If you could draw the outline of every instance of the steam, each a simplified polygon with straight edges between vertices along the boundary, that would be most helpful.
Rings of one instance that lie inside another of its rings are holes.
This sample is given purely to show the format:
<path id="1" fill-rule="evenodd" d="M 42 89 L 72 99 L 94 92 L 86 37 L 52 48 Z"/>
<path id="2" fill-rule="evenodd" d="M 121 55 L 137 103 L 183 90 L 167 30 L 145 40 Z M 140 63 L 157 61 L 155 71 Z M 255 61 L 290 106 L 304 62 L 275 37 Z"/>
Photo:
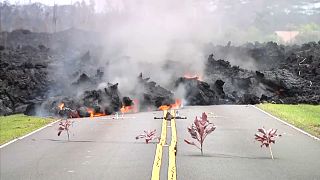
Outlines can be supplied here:
<path id="1" fill-rule="evenodd" d="M 232 65 L 237 65 L 248 69 L 257 70 L 256 64 L 253 59 L 245 55 L 240 56 L 236 53 L 225 54 L 213 51 L 210 45 L 225 44 L 232 39 L 232 45 L 237 45 L 244 42 L 257 40 L 262 41 L 271 40 L 265 34 L 271 35 L 281 24 L 287 24 L 279 20 L 278 24 L 274 22 L 274 12 L 282 12 L 283 7 L 293 10 L 299 6 L 298 2 L 279 3 L 267 1 L 240 0 L 235 2 L 218 0 L 102 0 L 83 1 L 93 3 L 87 6 L 78 3 L 74 12 L 74 19 L 63 18 L 59 7 L 57 7 L 57 29 L 63 30 L 73 27 L 89 30 L 93 37 L 84 37 L 80 35 L 65 40 L 65 44 L 69 44 L 85 51 L 75 53 L 71 51 L 64 53 L 70 53 L 53 71 L 53 75 L 65 82 L 63 86 L 67 88 L 70 83 L 70 74 L 74 72 L 77 57 L 89 50 L 94 57 L 90 63 L 85 63 L 81 71 L 93 77 L 97 68 L 103 69 L 104 73 L 103 81 L 97 87 L 102 88 L 108 83 L 119 83 L 119 89 L 121 93 L 126 95 L 136 88 L 137 76 L 142 72 L 145 77 L 149 77 L 154 81 L 166 88 L 171 88 L 174 78 L 188 74 L 200 76 L 204 74 L 204 64 L 209 54 L 215 53 L 216 57 L 220 57 L 230 61 Z M 53 7 L 45 13 L 51 16 L 39 16 L 46 22 L 44 27 L 48 27 L 52 30 L 54 24 L 48 23 L 55 9 Z M 95 50 L 100 45 L 101 49 Z M 73 83 L 76 78 L 71 80 Z"/>
<path id="2" fill-rule="evenodd" d="M 106 67 L 105 71 L 108 72 L 106 79 L 112 82 L 120 82 L 119 88 L 122 92 L 133 86 L 131 84 L 140 72 L 165 87 L 169 87 L 170 79 L 174 76 L 181 76 L 186 73 L 193 74 L 202 74 L 206 57 L 203 50 L 205 45 L 215 36 L 215 26 L 213 22 L 214 14 L 207 8 L 210 7 L 209 1 L 178 0 L 174 1 L 167 0 L 159 1 L 142 0 L 138 1 L 124 1 L 112 1 L 113 9 L 108 9 L 108 18 L 103 31 L 105 52 L 104 50 L 104 57 L 110 59 L 110 66 Z M 167 68 L 161 68 L 166 64 Z"/>

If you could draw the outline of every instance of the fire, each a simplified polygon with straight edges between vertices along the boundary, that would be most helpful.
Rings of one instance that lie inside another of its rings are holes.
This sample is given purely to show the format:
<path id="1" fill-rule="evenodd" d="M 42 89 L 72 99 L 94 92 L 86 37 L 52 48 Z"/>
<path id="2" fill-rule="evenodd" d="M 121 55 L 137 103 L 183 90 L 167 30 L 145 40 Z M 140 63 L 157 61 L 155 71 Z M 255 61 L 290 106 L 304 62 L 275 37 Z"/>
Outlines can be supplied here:
<path id="1" fill-rule="evenodd" d="M 176 99 L 175 102 L 175 104 L 172 104 L 171 107 L 173 109 L 179 109 L 181 107 L 182 103 L 181 99 Z"/>
<path id="2" fill-rule="evenodd" d="M 64 106 L 64 103 L 60 103 L 58 107 L 59 107 L 60 110 L 63 110 Z"/>
<path id="3" fill-rule="evenodd" d="M 129 106 L 122 106 L 122 108 L 120 110 L 122 114 L 127 113 L 137 113 L 138 111 L 138 101 L 137 99 L 133 99 L 133 105 Z"/>
<path id="4" fill-rule="evenodd" d="M 93 116 L 94 117 L 106 116 L 106 114 L 104 113 L 94 113 Z"/>
<path id="5" fill-rule="evenodd" d="M 127 113 L 134 113 L 138 112 L 138 100 L 136 99 L 133 100 L 133 105 L 131 106 L 122 106 L 122 108 L 120 108 L 120 110 L 122 114 Z M 109 115 L 103 112 L 94 112 L 96 111 L 92 108 L 87 108 L 87 113 L 90 114 L 90 118 L 104 116 L 106 116 Z"/>
<path id="6" fill-rule="evenodd" d="M 182 103 L 181 99 L 176 99 L 174 104 L 167 105 L 163 105 L 159 107 L 159 110 L 163 110 L 162 111 L 164 110 L 173 109 L 179 109 L 181 107 Z"/>
<path id="7" fill-rule="evenodd" d="M 133 110 L 133 106 L 122 106 L 121 110 L 120 108 L 121 113 L 128 113 L 132 111 Z"/>
<path id="8" fill-rule="evenodd" d="M 159 110 L 163 110 L 162 111 L 170 109 L 170 105 L 163 105 L 159 107 Z"/>
<path id="9" fill-rule="evenodd" d="M 103 116 L 107 116 L 106 115 L 105 113 L 98 113 L 94 111 L 95 110 L 91 108 L 87 108 L 87 112 L 90 114 L 90 118 Z"/>
<path id="10" fill-rule="evenodd" d="M 90 115 L 90 117 L 94 117 L 94 110 L 90 108 L 88 108 L 87 111 Z"/>

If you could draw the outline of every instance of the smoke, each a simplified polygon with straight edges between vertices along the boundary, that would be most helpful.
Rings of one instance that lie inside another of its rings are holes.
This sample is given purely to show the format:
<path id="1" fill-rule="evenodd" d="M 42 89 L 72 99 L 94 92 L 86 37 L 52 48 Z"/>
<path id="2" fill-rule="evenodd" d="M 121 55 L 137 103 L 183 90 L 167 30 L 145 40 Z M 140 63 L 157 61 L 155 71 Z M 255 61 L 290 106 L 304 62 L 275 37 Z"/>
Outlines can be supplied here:
<path id="1" fill-rule="evenodd" d="M 66 82 L 64 86 L 76 81 L 76 78 L 70 80 L 69 76 L 77 69 L 75 58 L 89 50 L 94 57 L 94 61 L 84 63 L 80 73 L 84 72 L 89 75 L 94 76 L 96 68 L 102 68 L 104 72 L 103 82 L 97 86 L 102 88 L 107 82 L 118 83 L 121 93 L 127 94 L 135 88 L 137 77 L 140 72 L 166 88 L 170 88 L 173 80 L 177 77 L 185 74 L 202 76 L 208 54 L 214 53 L 219 57 L 225 58 L 233 64 L 250 69 L 257 69 L 255 62 L 248 56 L 244 55 L 240 59 L 237 53 L 224 54 L 219 52 L 212 52 L 211 44 L 225 44 L 231 40 L 233 45 L 256 40 L 265 41 L 274 30 L 285 27 L 288 19 L 282 19 L 278 21 L 273 21 L 278 17 L 282 17 L 281 13 L 284 7 L 293 10 L 298 2 L 287 2 L 245 0 L 233 1 L 211 0 L 103 0 L 96 0 L 75 4 L 73 8 L 66 6 L 50 7 L 38 15 L 30 17 L 30 21 L 38 23 L 30 23 L 27 15 L 17 18 L 24 20 L 20 22 L 8 23 L 12 26 L 22 24 L 39 31 L 54 32 L 52 29 L 64 30 L 73 27 L 89 30 L 92 35 L 88 37 L 82 34 L 76 35 L 69 39 L 64 38 L 60 40 L 66 48 L 76 46 L 78 52 L 68 51 L 69 54 L 57 69 L 54 69 L 54 76 Z M 102 46 L 98 54 L 94 52 L 97 46 Z M 37 5 L 29 7 L 31 9 L 37 9 Z M 53 18 L 57 20 L 56 24 L 52 23 Z M 37 24 L 37 29 L 32 25 Z M 44 9 L 40 5 L 38 9 Z M 79 49 L 84 50 L 79 53 Z M 298 20 L 302 22 L 307 20 Z M 311 15 L 307 17 L 311 19 Z M 39 20 L 35 21 L 35 17 Z"/>
<path id="2" fill-rule="evenodd" d="M 158 1 L 142 0 L 136 1 L 113 1 L 107 12 L 108 19 L 99 31 L 103 33 L 103 39 L 105 50 L 103 59 L 108 59 L 109 65 L 105 69 L 106 75 L 106 79 L 111 82 L 119 82 L 121 92 L 129 90 L 139 73 L 141 72 L 164 87 L 168 87 L 172 76 L 181 76 L 186 73 L 191 74 L 203 74 L 204 62 L 206 58 L 204 51 L 204 46 L 216 36 L 216 27 L 214 21 L 217 15 L 213 14 L 210 8 L 210 1 L 179 0 L 175 1 L 166 0 Z M 166 68 L 163 67 L 166 63 Z"/>

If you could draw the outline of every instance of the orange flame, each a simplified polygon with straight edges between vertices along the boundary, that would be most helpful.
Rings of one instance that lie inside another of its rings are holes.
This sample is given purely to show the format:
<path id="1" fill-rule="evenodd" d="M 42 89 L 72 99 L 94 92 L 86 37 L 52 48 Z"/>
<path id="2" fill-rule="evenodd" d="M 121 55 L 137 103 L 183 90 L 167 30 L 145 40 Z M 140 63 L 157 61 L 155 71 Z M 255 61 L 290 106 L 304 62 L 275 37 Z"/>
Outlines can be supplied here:
<path id="1" fill-rule="evenodd" d="M 120 108 L 121 113 L 128 113 L 132 111 L 133 110 L 133 106 L 122 106 L 121 110 Z"/>
<path id="2" fill-rule="evenodd" d="M 133 105 L 129 106 L 122 106 L 121 110 L 120 108 L 121 113 L 137 113 L 138 111 L 138 102 L 140 102 L 136 99 L 133 99 Z"/>
<path id="3" fill-rule="evenodd" d="M 104 113 L 94 113 L 93 116 L 95 117 L 106 116 L 106 114 Z"/>
<path id="4" fill-rule="evenodd" d="M 103 116 L 107 116 L 106 115 L 105 113 L 98 113 L 94 111 L 95 110 L 91 108 L 87 108 L 87 112 L 90 114 L 90 118 Z"/>
<path id="5" fill-rule="evenodd" d="M 87 112 L 89 113 L 91 118 L 94 117 L 94 110 L 90 108 L 87 108 Z"/>
<path id="6" fill-rule="evenodd" d="M 60 103 L 58 107 L 59 107 L 60 110 L 63 110 L 64 106 L 64 103 Z"/>
<path id="7" fill-rule="evenodd" d="M 161 111 L 167 110 L 171 108 L 170 105 L 163 105 L 159 107 L 159 110 L 163 110 Z"/>
<path id="8" fill-rule="evenodd" d="M 175 109 L 179 109 L 180 108 L 182 103 L 181 99 L 176 99 L 174 104 L 167 105 L 163 105 L 158 108 L 158 109 L 163 111 L 164 110 Z"/>
<path id="9" fill-rule="evenodd" d="M 174 109 L 179 109 L 181 107 L 182 103 L 181 99 L 176 99 L 175 102 L 175 104 L 171 104 L 171 108 Z"/>
<path id="10" fill-rule="evenodd" d="M 122 106 L 122 108 L 120 108 L 120 110 L 123 114 L 126 113 L 130 113 L 134 112 L 134 113 L 138 112 L 138 101 L 137 99 L 133 99 L 133 105 L 131 106 Z M 87 108 L 87 112 L 90 114 L 90 118 L 94 117 L 107 116 L 108 114 L 97 112 L 92 108 Z"/>

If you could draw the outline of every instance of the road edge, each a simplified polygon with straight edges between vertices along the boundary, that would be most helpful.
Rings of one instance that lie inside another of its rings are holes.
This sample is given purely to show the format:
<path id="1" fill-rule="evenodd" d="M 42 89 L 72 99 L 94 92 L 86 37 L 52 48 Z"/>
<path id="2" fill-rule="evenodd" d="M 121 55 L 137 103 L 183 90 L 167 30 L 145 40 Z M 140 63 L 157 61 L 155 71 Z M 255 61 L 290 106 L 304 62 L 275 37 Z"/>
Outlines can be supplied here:
<path id="1" fill-rule="evenodd" d="M 1 149 L 17 141 L 25 138 L 44 129 L 51 126 L 61 120 L 59 119 L 46 125 L 27 134 L 23 136 L 16 138 L 0 146 L 0 150 Z"/>
<path id="2" fill-rule="evenodd" d="M 315 140 L 320 141 L 320 138 L 316 137 L 317 136 L 312 135 L 309 133 L 289 123 L 285 121 L 284 121 L 277 117 L 261 109 L 254 105 L 251 105 L 251 106 L 267 115 L 275 119 L 288 126 L 304 134 L 305 135 L 306 135 L 314 139 Z"/>

